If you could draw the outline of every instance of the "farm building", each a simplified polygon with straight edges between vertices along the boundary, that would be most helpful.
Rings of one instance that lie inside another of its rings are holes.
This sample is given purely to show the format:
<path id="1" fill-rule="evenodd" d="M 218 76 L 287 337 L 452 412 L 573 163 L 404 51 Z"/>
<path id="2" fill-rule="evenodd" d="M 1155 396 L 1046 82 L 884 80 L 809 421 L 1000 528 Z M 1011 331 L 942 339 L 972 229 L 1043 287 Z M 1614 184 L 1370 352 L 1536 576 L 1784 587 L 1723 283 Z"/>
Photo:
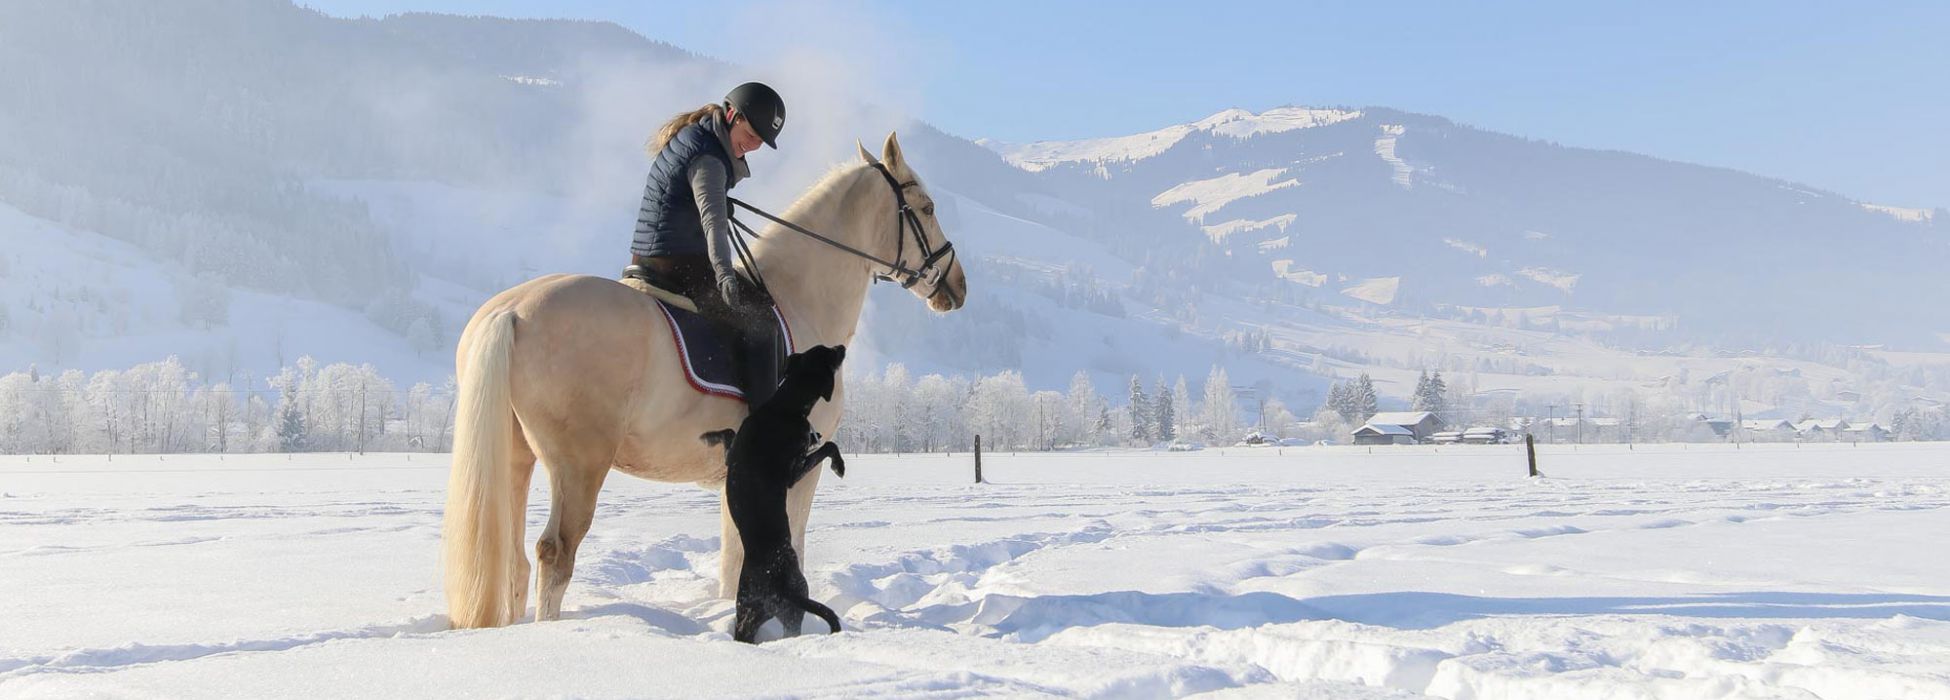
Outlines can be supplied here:
<path id="1" fill-rule="evenodd" d="M 1356 444 L 1414 444 L 1426 442 L 1443 429 L 1444 423 L 1430 411 L 1413 412 L 1391 412 L 1377 413 L 1352 434 Z"/>

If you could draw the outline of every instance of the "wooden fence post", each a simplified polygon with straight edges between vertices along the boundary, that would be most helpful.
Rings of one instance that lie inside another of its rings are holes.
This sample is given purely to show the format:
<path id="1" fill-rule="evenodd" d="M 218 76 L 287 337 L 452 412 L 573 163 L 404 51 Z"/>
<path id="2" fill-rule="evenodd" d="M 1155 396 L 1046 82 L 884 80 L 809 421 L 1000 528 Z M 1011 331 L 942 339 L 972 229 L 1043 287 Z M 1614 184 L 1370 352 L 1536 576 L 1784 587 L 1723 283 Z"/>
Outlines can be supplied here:
<path id="1" fill-rule="evenodd" d="M 1536 477 L 1540 476 L 1537 465 L 1537 460 L 1534 445 L 1534 439 L 1532 435 L 1526 433 L 1525 438 L 1526 449 L 1528 461 L 1528 473 L 1530 477 Z"/>
<path id="2" fill-rule="evenodd" d="M 974 467 L 975 483 L 983 483 L 982 466 L 981 436 L 978 434 L 974 436 Z"/>

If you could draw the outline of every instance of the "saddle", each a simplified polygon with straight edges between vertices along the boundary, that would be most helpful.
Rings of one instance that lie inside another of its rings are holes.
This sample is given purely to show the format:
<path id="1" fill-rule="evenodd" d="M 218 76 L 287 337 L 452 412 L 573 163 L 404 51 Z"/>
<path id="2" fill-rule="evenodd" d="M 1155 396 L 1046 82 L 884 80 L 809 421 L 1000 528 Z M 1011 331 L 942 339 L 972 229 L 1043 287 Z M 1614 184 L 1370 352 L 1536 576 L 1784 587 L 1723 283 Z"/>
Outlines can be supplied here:
<path id="1" fill-rule="evenodd" d="M 670 326 L 676 350 L 687 381 L 693 389 L 701 393 L 745 401 L 734 359 L 734 338 L 728 337 L 713 320 L 700 313 L 694 301 L 678 293 L 655 286 L 641 276 L 626 275 L 620 282 L 652 297 Z M 777 343 L 779 353 L 775 360 L 781 366 L 795 347 L 790 327 L 774 303 L 770 308 L 778 326 L 779 337 L 785 342 Z"/>

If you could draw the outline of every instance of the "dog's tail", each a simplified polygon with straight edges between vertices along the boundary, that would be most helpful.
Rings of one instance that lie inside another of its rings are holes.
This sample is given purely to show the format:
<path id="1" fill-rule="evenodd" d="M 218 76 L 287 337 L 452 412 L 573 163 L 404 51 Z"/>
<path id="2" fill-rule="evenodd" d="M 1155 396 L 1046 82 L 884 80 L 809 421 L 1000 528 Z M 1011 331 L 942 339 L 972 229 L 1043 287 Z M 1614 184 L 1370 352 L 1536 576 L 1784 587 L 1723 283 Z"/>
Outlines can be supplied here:
<path id="1" fill-rule="evenodd" d="M 737 430 L 728 428 L 715 431 L 706 432 L 700 435 L 700 439 L 708 445 L 717 446 L 729 446 L 735 438 Z"/>
<path id="2" fill-rule="evenodd" d="M 807 597 L 801 596 L 794 602 L 804 610 L 821 618 L 830 626 L 830 633 L 837 633 L 842 629 L 837 616 L 832 609 Z"/>

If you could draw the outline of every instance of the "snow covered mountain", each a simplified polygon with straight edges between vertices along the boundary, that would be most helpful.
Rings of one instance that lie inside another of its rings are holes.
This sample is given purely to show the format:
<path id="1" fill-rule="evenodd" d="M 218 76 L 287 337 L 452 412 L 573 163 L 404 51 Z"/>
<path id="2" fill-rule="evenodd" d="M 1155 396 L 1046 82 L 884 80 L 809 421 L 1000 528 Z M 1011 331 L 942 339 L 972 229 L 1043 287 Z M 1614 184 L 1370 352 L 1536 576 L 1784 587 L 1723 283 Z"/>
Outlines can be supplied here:
<path id="1" fill-rule="evenodd" d="M 0 7 L 0 64 L 23 68 L 0 73 L 0 131 L 38 135 L 0 143 L 0 370 L 116 367 L 175 354 L 206 375 L 267 371 L 304 353 L 323 361 L 370 362 L 401 381 L 439 380 L 451 371 L 451 340 L 478 301 L 522 279 L 554 271 L 614 274 L 626 244 L 644 167 L 641 141 L 660 120 L 755 74 L 800 99 L 789 149 L 755 155 L 758 176 L 738 193 L 780 207 L 853 148 L 898 128 L 967 264 L 975 297 L 963 311 L 936 317 L 895 290 L 876 288 L 867 313 L 860 366 L 899 360 L 916 373 L 1022 371 L 1032 388 L 1060 388 L 1081 368 L 1114 397 L 1132 375 L 1199 378 L 1221 364 L 1237 385 L 1263 384 L 1300 408 L 1317 402 L 1327 382 L 1372 372 L 1385 396 L 1404 397 L 1421 367 L 1469 373 L 1472 390 L 1520 392 L 1532 402 L 1650 390 L 1726 406 L 1767 393 L 1768 406 L 1833 413 L 1871 409 L 1840 400 L 1907 366 L 1935 366 L 1943 356 L 1850 350 L 1804 341 L 1889 342 L 1934 351 L 1950 325 L 1931 284 L 1945 257 L 1942 212 L 1883 207 L 1747 174 L 1532 141 L 1378 107 L 1226 110 L 1196 122 L 1118 138 L 1022 144 L 971 141 L 869 106 L 873 91 L 807 68 L 726 66 L 606 24 L 419 15 L 347 21 L 290 5 L 191 0 L 160 14 L 135 3 Z M 1761 370 L 1798 376 L 1778 389 L 1733 391 L 1720 377 Z M 1901 381 L 1888 394 L 1942 395 L 1933 375 Z"/>
<path id="2" fill-rule="evenodd" d="M 1177 234 L 1202 235 L 1236 264 L 1224 278 L 1253 283 L 1263 295 L 1274 279 L 1324 303 L 1354 301 L 1416 314 L 1512 321 L 1530 308 L 1554 306 L 1602 315 L 1612 324 L 1681 332 L 1687 339 L 1805 339 L 1929 342 L 1950 328 L 1950 310 L 1933 300 L 1950 250 L 1938 212 L 1878 206 L 1775 179 L 1627 154 L 1571 148 L 1484 131 L 1436 117 L 1371 107 L 1357 110 L 1282 108 L 1259 114 L 1230 109 L 1196 122 L 1128 137 L 988 146 L 1072 203 L 1096 209 L 1148 207 L 1177 214 L 1188 225 Z"/>

